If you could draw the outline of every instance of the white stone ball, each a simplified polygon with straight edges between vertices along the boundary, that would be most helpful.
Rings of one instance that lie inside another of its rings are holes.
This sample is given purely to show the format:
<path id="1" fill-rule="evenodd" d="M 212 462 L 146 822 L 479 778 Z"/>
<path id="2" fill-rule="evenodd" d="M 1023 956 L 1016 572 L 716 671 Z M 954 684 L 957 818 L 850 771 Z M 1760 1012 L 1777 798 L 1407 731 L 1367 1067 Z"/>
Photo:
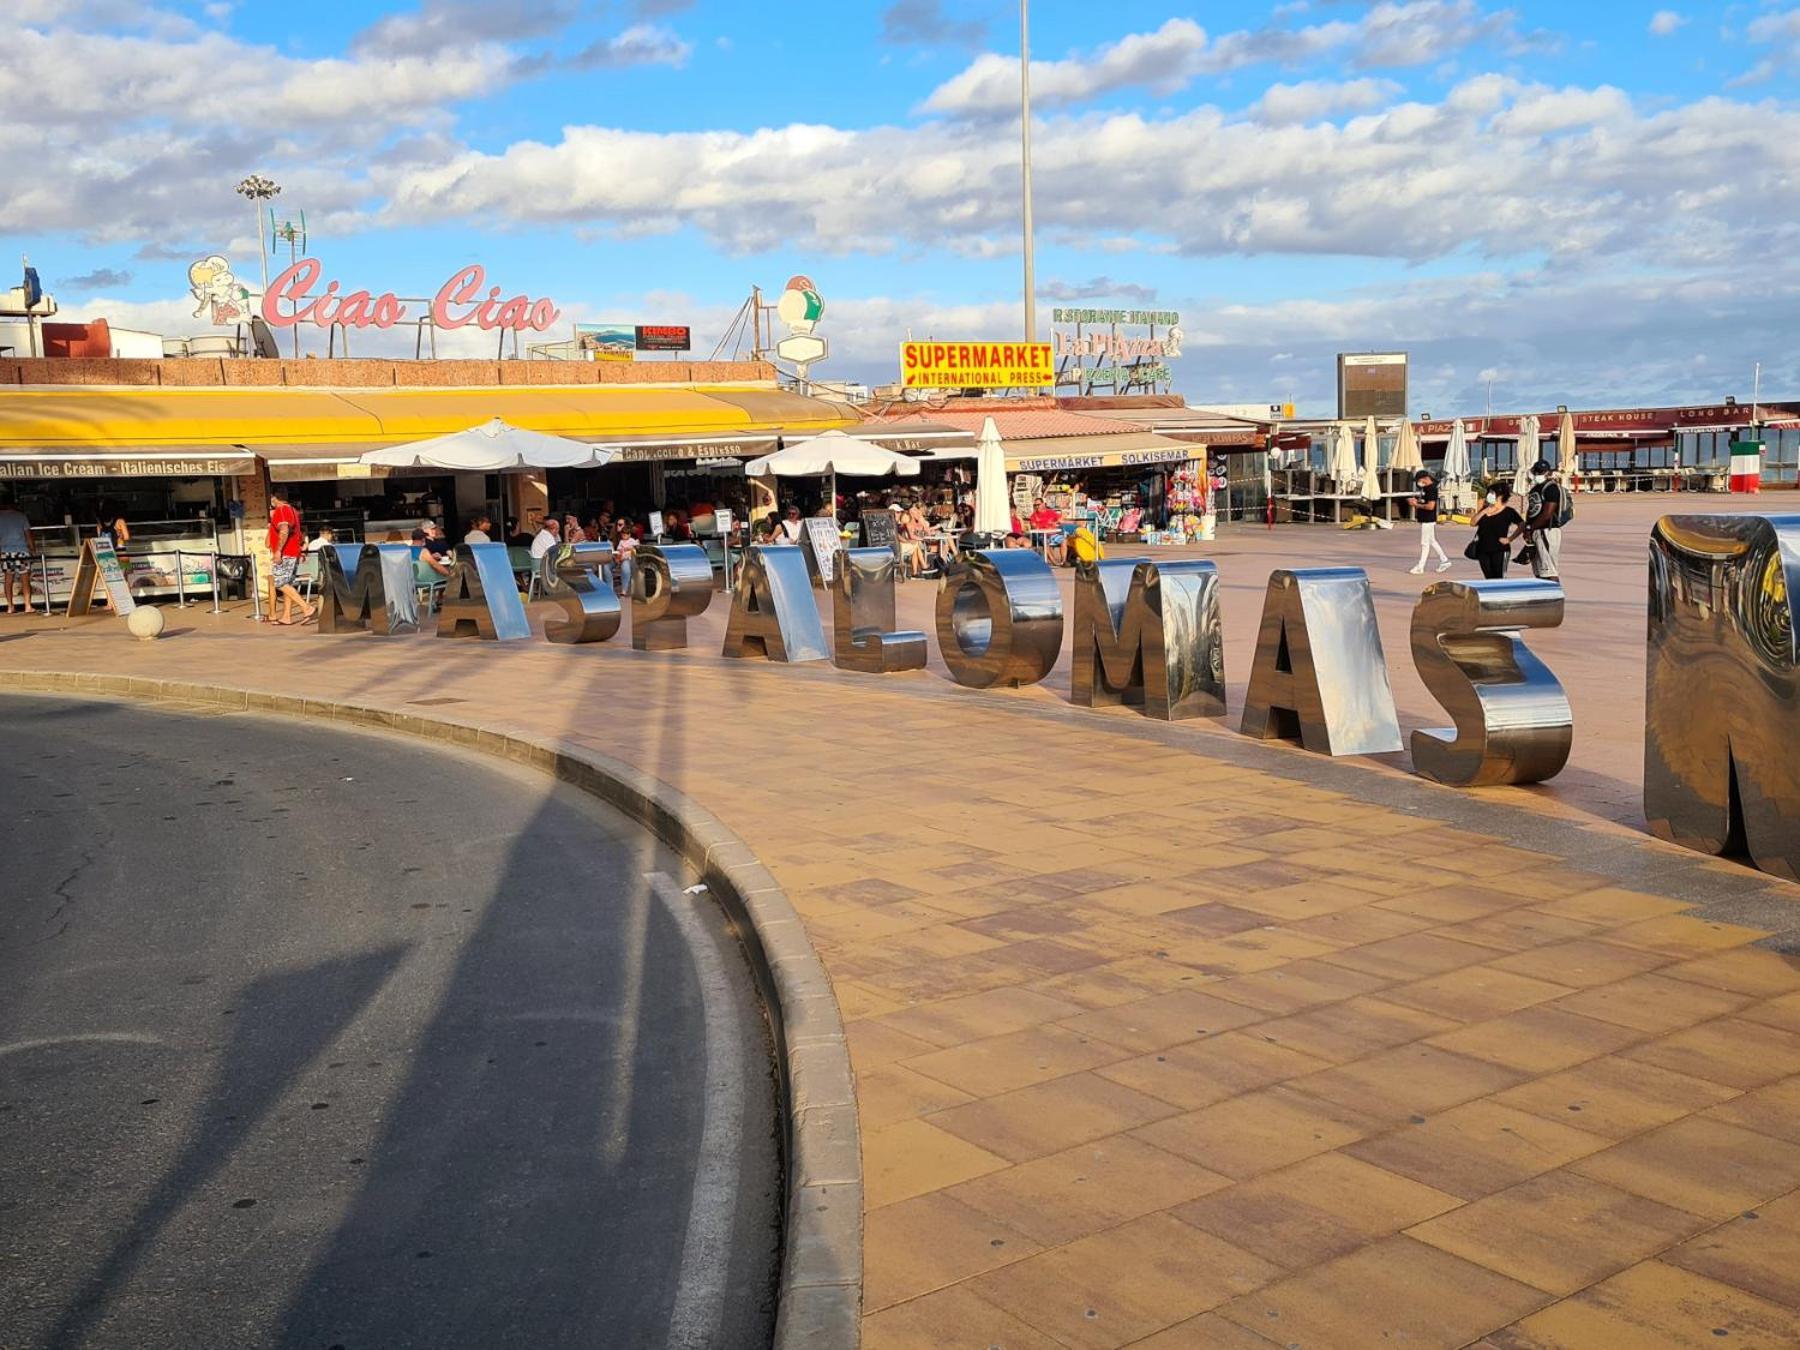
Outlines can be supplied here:
<path id="1" fill-rule="evenodd" d="M 128 628 L 132 634 L 142 640 L 153 640 L 163 632 L 165 625 L 164 617 L 160 608 L 153 605 L 140 605 L 127 616 Z"/>

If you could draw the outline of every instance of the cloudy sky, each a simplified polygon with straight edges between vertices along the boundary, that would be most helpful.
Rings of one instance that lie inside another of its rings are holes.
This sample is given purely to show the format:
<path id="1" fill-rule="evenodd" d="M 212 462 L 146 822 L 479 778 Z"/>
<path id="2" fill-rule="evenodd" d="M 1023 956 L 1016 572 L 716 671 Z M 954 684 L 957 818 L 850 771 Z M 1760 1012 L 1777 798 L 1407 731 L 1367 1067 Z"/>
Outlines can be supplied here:
<path id="1" fill-rule="evenodd" d="M 753 283 L 772 289 L 802 270 L 824 290 L 836 378 L 891 381 L 901 337 L 1012 338 L 1021 332 L 1016 6 L 999 0 L 737 3 L 732 0 L 431 0 L 408 4 L 145 4 L 134 0 L 6 0 L 1 6 L 0 234 L 29 256 L 67 312 L 170 333 L 199 330 L 185 295 L 187 261 L 218 250 L 255 283 L 251 210 L 232 185 L 254 170 L 282 183 L 281 213 L 305 209 L 314 253 L 345 287 L 429 295 L 461 263 L 480 261 L 505 292 L 554 297 L 570 319 L 692 324 L 704 355 Z M 1763 396 L 1800 395 L 1800 355 L 1785 322 L 1800 288 L 1799 7 L 1773 1 L 1721 5 L 1469 0 L 1236 0 L 1166 9 L 1041 0 L 1033 6 L 1034 149 L 1041 323 L 1058 301 L 1179 309 L 1188 338 L 1177 385 L 1193 401 L 1299 400 L 1303 411 L 1330 411 L 1335 351 L 1403 347 L 1414 356 L 1414 411 L 1467 412 L 1523 404 L 1597 406 L 1748 395 L 1753 361 L 1763 362 Z"/>

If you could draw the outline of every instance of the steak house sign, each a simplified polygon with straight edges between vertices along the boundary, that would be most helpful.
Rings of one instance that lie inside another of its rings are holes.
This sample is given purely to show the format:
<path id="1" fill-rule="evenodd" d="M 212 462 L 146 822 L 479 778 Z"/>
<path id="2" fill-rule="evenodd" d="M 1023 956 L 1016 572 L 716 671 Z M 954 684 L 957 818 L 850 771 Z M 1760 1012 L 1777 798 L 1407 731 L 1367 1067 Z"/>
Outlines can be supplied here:
<path id="1" fill-rule="evenodd" d="M 318 293 L 314 292 L 323 268 L 317 259 L 304 258 L 277 275 L 262 300 L 261 315 L 272 328 L 288 328 L 307 322 L 324 329 L 338 324 L 350 328 L 387 329 L 409 318 L 408 303 L 389 291 L 376 294 L 361 289 L 340 294 L 340 283 L 333 279 Z M 548 331 L 560 316 L 560 310 L 548 299 L 533 300 L 522 294 L 502 300 L 499 286 L 486 286 L 485 268 L 471 263 L 455 272 L 439 289 L 428 305 L 429 320 L 436 328 L 453 330 L 472 325 L 482 330 Z"/>

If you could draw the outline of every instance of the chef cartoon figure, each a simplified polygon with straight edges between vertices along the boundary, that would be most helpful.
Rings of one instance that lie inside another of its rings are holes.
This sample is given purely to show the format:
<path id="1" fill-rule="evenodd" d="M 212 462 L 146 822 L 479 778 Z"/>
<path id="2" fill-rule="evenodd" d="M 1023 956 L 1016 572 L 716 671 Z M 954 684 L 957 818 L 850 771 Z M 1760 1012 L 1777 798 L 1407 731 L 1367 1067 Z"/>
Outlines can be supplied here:
<path id="1" fill-rule="evenodd" d="M 191 292 L 198 304 L 193 317 L 200 318 L 209 315 L 212 324 L 227 324 L 245 321 L 250 316 L 249 293 L 235 278 L 226 259 L 218 254 L 192 263 L 188 271 Z"/>

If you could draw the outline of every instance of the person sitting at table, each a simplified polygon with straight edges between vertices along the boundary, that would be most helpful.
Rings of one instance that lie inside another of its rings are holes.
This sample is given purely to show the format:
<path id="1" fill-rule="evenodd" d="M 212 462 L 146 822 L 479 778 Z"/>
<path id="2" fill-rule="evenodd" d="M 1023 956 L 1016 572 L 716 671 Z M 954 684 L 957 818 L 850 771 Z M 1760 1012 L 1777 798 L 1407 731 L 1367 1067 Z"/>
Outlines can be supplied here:
<path id="1" fill-rule="evenodd" d="M 1054 535 L 1045 541 L 1044 556 L 1052 566 L 1063 566 L 1067 559 L 1067 549 L 1061 534 L 1062 514 L 1050 507 L 1042 499 L 1038 499 L 1029 520 L 1030 527 L 1035 532 L 1048 533 L 1054 531 Z"/>
<path id="2" fill-rule="evenodd" d="M 478 515 L 473 520 L 470 528 L 465 534 L 463 542 L 467 544 L 474 544 L 491 542 L 490 531 L 492 527 L 491 519 L 485 515 Z"/>
<path id="3" fill-rule="evenodd" d="M 411 545 L 419 550 L 418 559 L 439 576 L 449 577 L 451 568 L 445 559 L 449 551 L 447 542 L 434 534 L 437 528 L 430 521 L 412 531 Z"/>
<path id="4" fill-rule="evenodd" d="M 1006 548 L 1023 548 L 1030 547 L 1030 539 L 1026 526 L 1021 520 L 1015 507 L 1009 514 L 1009 528 L 1004 543 Z"/>
<path id="5" fill-rule="evenodd" d="M 896 502 L 887 508 L 894 518 L 897 540 L 900 547 L 901 561 L 910 576 L 917 576 L 925 570 L 924 544 L 914 528 L 911 514 Z"/>
<path id="6" fill-rule="evenodd" d="M 777 536 L 770 541 L 775 543 L 798 544 L 804 530 L 800 508 L 796 505 L 790 505 L 787 509 L 784 518 L 773 533 Z"/>
<path id="7" fill-rule="evenodd" d="M 306 544 L 305 551 L 310 554 L 314 554 L 335 543 L 335 534 L 331 527 L 326 526 L 321 528 L 316 536 Z"/>

